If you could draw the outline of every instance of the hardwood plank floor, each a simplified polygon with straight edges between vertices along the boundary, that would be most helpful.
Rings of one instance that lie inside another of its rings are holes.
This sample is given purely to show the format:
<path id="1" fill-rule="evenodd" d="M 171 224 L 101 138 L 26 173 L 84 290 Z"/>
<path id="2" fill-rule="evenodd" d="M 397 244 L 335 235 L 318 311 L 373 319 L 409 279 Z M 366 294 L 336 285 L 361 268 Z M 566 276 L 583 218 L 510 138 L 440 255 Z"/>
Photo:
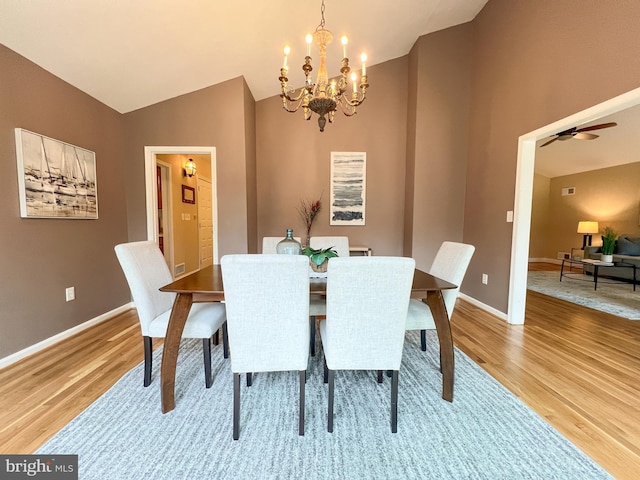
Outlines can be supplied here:
<path id="1" fill-rule="evenodd" d="M 456 345 L 570 440 L 618 479 L 636 479 L 640 470 L 640 324 L 532 292 L 528 292 L 525 326 L 510 325 L 460 299 L 452 319 L 452 329 Z M 142 344 L 135 310 L 84 331 L 73 337 L 0 371 L 0 453 L 31 453 L 103 393 L 124 374 L 143 359 Z M 552 269 L 557 266 L 536 265 L 531 269 Z M 149 388 L 160 388 L 155 383 Z"/>

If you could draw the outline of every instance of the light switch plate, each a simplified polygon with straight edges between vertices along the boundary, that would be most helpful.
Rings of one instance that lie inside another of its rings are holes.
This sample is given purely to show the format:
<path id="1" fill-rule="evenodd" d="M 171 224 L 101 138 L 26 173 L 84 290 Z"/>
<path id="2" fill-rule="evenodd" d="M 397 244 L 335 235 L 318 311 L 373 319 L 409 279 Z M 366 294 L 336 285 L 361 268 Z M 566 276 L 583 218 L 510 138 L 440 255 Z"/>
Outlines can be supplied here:
<path id="1" fill-rule="evenodd" d="M 512 223 L 513 221 L 513 211 L 507 211 L 506 221 L 509 223 Z"/>

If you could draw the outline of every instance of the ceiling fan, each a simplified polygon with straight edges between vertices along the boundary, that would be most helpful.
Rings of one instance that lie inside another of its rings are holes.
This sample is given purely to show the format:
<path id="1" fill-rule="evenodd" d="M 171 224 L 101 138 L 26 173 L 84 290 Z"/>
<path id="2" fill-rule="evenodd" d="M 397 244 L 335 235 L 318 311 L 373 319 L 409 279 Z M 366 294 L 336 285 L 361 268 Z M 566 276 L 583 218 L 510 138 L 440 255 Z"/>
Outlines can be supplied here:
<path id="1" fill-rule="evenodd" d="M 616 122 L 610 122 L 581 128 L 575 127 L 558 133 L 550 140 L 540 146 L 543 147 L 548 145 L 558 140 L 562 141 L 571 139 L 573 138 L 583 140 L 592 140 L 598 138 L 598 135 L 587 133 L 585 132 L 618 126 Z"/>

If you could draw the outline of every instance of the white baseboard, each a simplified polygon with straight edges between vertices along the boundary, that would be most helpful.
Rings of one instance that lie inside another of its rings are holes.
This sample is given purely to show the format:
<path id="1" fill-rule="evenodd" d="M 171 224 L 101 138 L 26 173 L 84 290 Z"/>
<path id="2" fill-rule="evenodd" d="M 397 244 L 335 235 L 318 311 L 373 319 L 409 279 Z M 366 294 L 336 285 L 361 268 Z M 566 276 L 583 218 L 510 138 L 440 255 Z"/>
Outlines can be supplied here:
<path id="1" fill-rule="evenodd" d="M 464 300 L 493 315 L 497 317 L 502 320 L 507 321 L 508 317 L 507 314 L 496 309 L 479 301 L 472 297 L 460 292 L 458 296 Z"/>
<path id="2" fill-rule="evenodd" d="M 122 306 L 98 316 L 83 323 L 62 332 L 8 356 L 0 359 L 0 369 L 4 368 L 24 358 L 40 351 L 52 345 L 70 337 L 80 332 L 97 324 L 110 319 L 134 307 L 133 301 Z"/>
<path id="3" fill-rule="evenodd" d="M 562 260 L 561 259 L 541 258 L 529 258 L 528 262 L 531 263 L 548 263 L 560 265 L 562 264 Z"/>

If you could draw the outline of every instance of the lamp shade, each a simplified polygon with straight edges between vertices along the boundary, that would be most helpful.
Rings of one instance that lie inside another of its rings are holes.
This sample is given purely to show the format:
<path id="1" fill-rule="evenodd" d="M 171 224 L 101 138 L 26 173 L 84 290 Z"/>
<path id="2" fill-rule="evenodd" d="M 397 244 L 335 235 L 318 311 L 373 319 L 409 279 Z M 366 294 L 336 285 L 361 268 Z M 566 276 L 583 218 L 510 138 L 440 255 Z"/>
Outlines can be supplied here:
<path id="1" fill-rule="evenodd" d="M 599 229 L 598 224 L 598 222 L 594 221 L 580 221 L 578 225 L 577 233 L 584 234 L 593 234 L 598 233 Z"/>

